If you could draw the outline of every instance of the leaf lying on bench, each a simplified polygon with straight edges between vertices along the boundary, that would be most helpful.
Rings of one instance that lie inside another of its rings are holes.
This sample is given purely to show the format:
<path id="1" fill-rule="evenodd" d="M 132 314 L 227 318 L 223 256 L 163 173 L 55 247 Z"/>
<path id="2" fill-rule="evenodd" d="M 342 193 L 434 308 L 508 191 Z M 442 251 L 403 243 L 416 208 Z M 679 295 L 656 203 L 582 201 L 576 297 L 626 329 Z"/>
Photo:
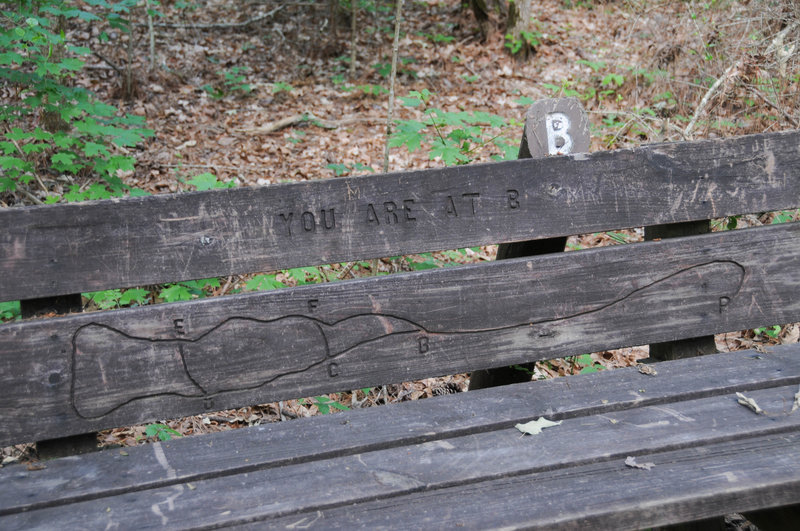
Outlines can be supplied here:
<path id="1" fill-rule="evenodd" d="M 656 376 L 657 372 L 652 366 L 640 363 L 636 365 L 639 373 L 651 376 Z"/>
<path id="2" fill-rule="evenodd" d="M 736 394 L 738 403 L 750 409 L 757 414 L 763 414 L 765 413 L 752 398 L 747 397 L 741 393 L 737 392 Z"/>
<path id="3" fill-rule="evenodd" d="M 561 421 L 550 421 L 542 417 L 543 418 L 536 419 L 523 424 L 519 423 L 514 426 L 524 434 L 535 435 L 540 433 L 543 429 L 559 425 L 563 422 Z"/>
<path id="4" fill-rule="evenodd" d="M 637 463 L 635 457 L 628 456 L 625 461 L 625 465 L 632 468 L 636 468 L 640 469 L 649 470 L 655 466 L 655 464 L 651 462 L 643 463 Z"/>
<path id="5" fill-rule="evenodd" d="M 799 408 L 800 408 L 800 388 L 794 396 L 794 400 L 790 413 L 793 412 Z"/>

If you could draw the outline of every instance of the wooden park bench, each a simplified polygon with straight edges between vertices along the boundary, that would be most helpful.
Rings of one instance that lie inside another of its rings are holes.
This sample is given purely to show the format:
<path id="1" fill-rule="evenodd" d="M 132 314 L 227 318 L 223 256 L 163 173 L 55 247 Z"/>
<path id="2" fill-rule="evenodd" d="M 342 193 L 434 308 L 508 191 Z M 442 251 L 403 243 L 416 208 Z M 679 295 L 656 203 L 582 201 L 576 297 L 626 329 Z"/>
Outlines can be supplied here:
<path id="1" fill-rule="evenodd" d="M 657 344 L 800 320 L 800 222 L 576 251 L 551 253 L 449 268 L 103 312 L 52 314 L 81 305 L 75 293 L 509 242 L 528 242 L 615 229 L 658 226 L 800 207 L 800 132 L 787 132 L 459 167 L 226 190 L 0 210 L 0 300 L 20 300 L 28 319 L 0 325 L 0 443 L 40 442 L 43 449 L 66 444 L 97 430 L 271 402 L 646 344 Z M 404 403 L 18 465 L 0 468 L 0 529 L 199 528 L 484 528 L 509 527 L 644 528 L 797 504 L 800 495 L 800 343 L 762 349 L 707 355 L 609 371 L 501 386 Z M 531 112 L 521 154 L 532 155 L 536 143 L 572 152 L 574 118 L 561 133 Z M 524 434 L 514 427 L 542 418 L 555 423 L 537 434 Z"/>

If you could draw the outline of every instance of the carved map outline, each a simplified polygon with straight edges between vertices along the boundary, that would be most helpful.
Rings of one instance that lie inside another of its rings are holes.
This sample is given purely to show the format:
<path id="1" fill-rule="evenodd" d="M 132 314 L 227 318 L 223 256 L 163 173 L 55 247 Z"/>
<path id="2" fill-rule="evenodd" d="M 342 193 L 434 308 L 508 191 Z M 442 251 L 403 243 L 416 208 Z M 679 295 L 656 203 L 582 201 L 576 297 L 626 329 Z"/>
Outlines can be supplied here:
<path id="1" fill-rule="evenodd" d="M 366 360 L 378 341 L 382 347 L 402 352 L 411 348 L 419 355 L 451 355 L 445 344 L 452 339 L 498 339 L 524 329 L 533 349 L 534 341 L 546 346 L 566 331 L 589 324 L 588 317 L 603 312 L 637 313 L 647 308 L 650 291 L 661 294 L 659 312 L 681 310 L 682 300 L 664 299 L 664 293 L 677 292 L 677 287 L 691 286 L 695 297 L 702 303 L 699 314 L 722 313 L 739 294 L 746 275 L 746 268 L 733 260 L 714 260 L 682 268 L 594 308 L 558 317 L 485 328 L 440 330 L 433 324 L 424 325 L 410 318 L 383 312 L 359 313 L 331 322 L 305 315 L 291 314 L 271 319 L 231 316 L 193 338 L 152 338 L 135 336 L 105 324 L 93 322 L 77 328 L 72 338 L 70 403 L 76 414 L 83 419 L 99 419 L 133 402 L 171 395 L 186 398 L 201 398 L 207 400 L 226 393 L 259 389 L 287 376 L 304 373 L 329 362 L 328 376 L 336 377 L 346 356 Z M 468 364 L 469 352 L 461 352 Z M 113 356 L 107 354 L 112 347 Z"/>

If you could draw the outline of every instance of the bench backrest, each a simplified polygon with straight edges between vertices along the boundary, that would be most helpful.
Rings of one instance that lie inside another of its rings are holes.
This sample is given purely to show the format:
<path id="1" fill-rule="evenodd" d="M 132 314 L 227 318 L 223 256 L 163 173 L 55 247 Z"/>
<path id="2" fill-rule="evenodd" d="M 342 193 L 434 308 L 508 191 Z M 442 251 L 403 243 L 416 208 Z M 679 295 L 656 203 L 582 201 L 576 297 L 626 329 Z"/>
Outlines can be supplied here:
<path id="1" fill-rule="evenodd" d="M 0 325 L 0 444 L 32 441 L 146 421 L 620 347 L 800 320 L 800 223 L 786 225 L 375 278 L 112 311 L 24 321 Z M 788 132 L 700 142 L 653 145 L 629 150 L 250 188 L 50 206 L 0 210 L 0 300 L 14 300 L 348 261 L 800 207 L 800 132 Z"/>

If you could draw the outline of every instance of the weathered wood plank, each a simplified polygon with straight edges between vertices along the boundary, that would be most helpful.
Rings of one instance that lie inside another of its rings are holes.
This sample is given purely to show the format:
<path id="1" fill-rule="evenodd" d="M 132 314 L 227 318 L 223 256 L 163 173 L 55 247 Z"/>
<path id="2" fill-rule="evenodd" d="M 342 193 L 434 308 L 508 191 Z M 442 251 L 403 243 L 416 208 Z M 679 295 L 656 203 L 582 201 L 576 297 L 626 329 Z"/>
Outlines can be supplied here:
<path id="1" fill-rule="evenodd" d="M 509 528 L 540 529 L 595 529 L 636 530 L 718 516 L 734 512 L 773 507 L 795 503 L 800 497 L 800 433 L 731 441 L 662 453 L 636 453 L 637 462 L 652 462 L 656 466 L 646 471 L 625 467 L 622 460 L 471 484 L 433 493 L 423 492 L 392 498 L 361 502 L 343 507 L 326 508 L 276 519 L 254 521 L 234 528 L 239 529 L 282 529 L 292 526 L 305 529 L 395 529 L 398 521 L 411 528 L 440 529 L 466 528 L 471 529 Z"/>
<path id="2" fill-rule="evenodd" d="M 788 132 L 691 143 L 660 144 L 630 150 L 549 158 L 253 188 L 16 209 L 0 209 L 0 300 L 12 300 L 283 268 L 580 233 L 797 207 L 800 185 L 796 169 L 800 164 L 800 132 Z"/>
<path id="3" fill-rule="evenodd" d="M 0 327 L 0 418 L 3 444 L 66 435 L 153 419 L 154 413 L 163 418 L 497 366 L 646 343 L 800 320 L 800 223 L 506 261 L 482 265 L 150 307 L 9 324 Z"/>
<path id="4" fill-rule="evenodd" d="M 785 487 L 789 479 L 800 489 L 800 416 L 788 414 L 797 385 L 749 392 L 771 416 L 759 416 L 738 404 L 733 394 L 568 419 L 532 439 L 511 428 L 297 464 L 192 482 L 190 487 L 182 483 L 57 507 L 24 512 L 4 517 L 3 527 L 32 528 L 55 521 L 69 528 L 79 524 L 97 529 L 113 522 L 119 525 L 194 527 L 239 523 L 288 515 L 301 516 L 356 503 L 425 491 L 423 506 L 451 505 L 459 495 L 480 490 L 482 500 L 494 498 L 494 482 L 525 475 L 528 485 L 536 484 L 538 503 L 525 503 L 525 518 L 540 518 L 534 507 L 547 503 L 547 483 L 573 482 L 578 493 L 581 489 L 579 477 L 588 471 L 600 474 L 592 489 L 606 484 L 603 478 L 642 478 L 627 471 L 623 461 L 630 454 L 673 472 L 671 476 L 654 475 L 655 492 L 671 500 L 685 498 L 686 492 L 668 493 L 659 480 L 671 485 L 697 482 L 696 489 L 708 489 L 698 475 L 708 478 L 711 468 L 729 484 L 728 488 L 715 487 L 709 495 L 722 496 L 759 486 Z M 782 436 L 758 447 L 772 458 L 770 474 L 756 458 L 741 459 L 753 450 L 747 439 L 772 434 Z M 589 506 L 594 509 L 614 500 L 618 494 L 612 489 L 609 493 L 595 492 Z M 151 459 L 158 461 L 169 476 L 177 473 L 158 446 L 153 446 Z M 417 506 L 410 505 L 399 520 L 415 529 Z M 739 474 L 753 473 L 753 482 L 739 483 Z M 690 451 L 667 457 L 663 453 L 690 446 Z M 325 440 L 325 432 L 303 443 L 312 445 Z M 624 502 L 625 509 L 642 511 L 639 503 Z M 652 486 L 637 493 L 636 498 L 653 494 Z M 587 510 L 577 506 L 572 513 L 580 515 Z M 587 444 L 586 434 L 591 432 L 594 444 Z M 297 496 L 297 492 L 313 493 L 313 497 Z M 735 445 L 725 447 L 725 441 L 736 441 Z"/>
<path id="5" fill-rule="evenodd" d="M 546 415 L 552 419 L 567 419 L 593 415 L 604 415 L 631 408 L 649 406 L 667 406 L 675 402 L 774 387 L 800 384 L 800 343 L 773 348 L 767 356 L 751 350 L 710 356 L 700 360 L 661 363 L 656 378 L 641 374 L 634 368 L 515 385 L 502 390 L 492 389 L 423 401 L 415 401 L 379 408 L 351 411 L 346 415 L 324 416 L 175 440 L 161 444 L 163 455 L 174 474 L 169 473 L 148 447 L 129 448 L 124 455 L 115 450 L 85 457 L 78 467 L 72 459 L 49 461 L 46 469 L 31 471 L 23 467 L 7 467 L 0 471 L 0 515 L 148 489 L 312 461 L 502 429 Z M 317 441 L 317 444 L 297 444 L 297 441 Z"/>
<path id="6" fill-rule="evenodd" d="M 649 357 L 651 361 L 671 360 L 702 355 L 717 352 L 714 335 L 693 338 L 688 338 L 677 341 L 662 343 L 649 344 Z M 711 225 L 709 220 L 645 227 L 644 234 L 645 241 L 668 238 L 697 235 L 711 232 Z"/>
<path id="7" fill-rule="evenodd" d="M 41 459 L 48 459 L 90 452 L 98 449 L 96 434 L 90 433 L 37 441 L 36 451 Z M 20 301 L 21 316 L 25 319 L 50 314 L 65 314 L 82 311 L 82 302 L 80 293 L 54 297 L 24 300 Z"/>

